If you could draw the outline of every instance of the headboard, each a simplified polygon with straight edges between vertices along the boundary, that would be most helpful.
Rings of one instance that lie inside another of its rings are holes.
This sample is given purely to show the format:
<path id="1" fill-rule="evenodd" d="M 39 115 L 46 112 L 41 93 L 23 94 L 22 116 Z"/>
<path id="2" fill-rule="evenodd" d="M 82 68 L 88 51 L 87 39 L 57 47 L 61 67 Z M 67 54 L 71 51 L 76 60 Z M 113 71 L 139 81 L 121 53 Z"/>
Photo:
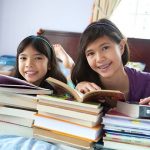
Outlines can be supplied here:
<path id="1" fill-rule="evenodd" d="M 60 43 L 64 48 L 69 55 L 75 60 L 76 60 L 77 56 L 77 51 L 80 37 L 81 33 L 71 32 L 62 31 L 44 30 L 44 33 L 43 31 L 42 36 L 44 36 L 53 44 Z M 142 39 L 132 38 L 128 38 L 128 42 L 130 50 L 130 61 L 141 62 L 146 64 L 146 67 L 144 71 L 150 72 L 150 39 Z"/>

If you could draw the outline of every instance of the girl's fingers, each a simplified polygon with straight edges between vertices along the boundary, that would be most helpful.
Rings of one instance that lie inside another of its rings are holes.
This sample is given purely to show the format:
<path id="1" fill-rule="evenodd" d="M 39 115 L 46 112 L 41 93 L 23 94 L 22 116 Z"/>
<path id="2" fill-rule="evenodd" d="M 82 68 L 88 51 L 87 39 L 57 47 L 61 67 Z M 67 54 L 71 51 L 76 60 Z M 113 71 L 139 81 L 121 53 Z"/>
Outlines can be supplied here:
<path id="1" fill-rule="evenodd" d="M 94 83 L 86 82 L 80 82 L 76 87 L 76 89 L 82 93 L 86 93 L 91 91 L 100 90 L 101 88 Z"/>
<path id="2" fill-rule="evenodd" d="M 140 99 L 139 105 L 140 104 L 142 105 L 146 104 L 150 105 L 150 97 L 146 97 L 148 98 Z"/>

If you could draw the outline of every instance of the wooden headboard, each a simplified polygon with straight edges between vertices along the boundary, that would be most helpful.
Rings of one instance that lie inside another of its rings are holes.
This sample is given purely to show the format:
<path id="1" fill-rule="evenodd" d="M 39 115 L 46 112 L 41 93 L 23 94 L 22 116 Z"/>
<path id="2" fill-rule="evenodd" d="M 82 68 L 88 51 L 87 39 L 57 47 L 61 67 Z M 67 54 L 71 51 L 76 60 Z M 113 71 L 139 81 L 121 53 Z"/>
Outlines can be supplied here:
<path id="1" fill-rule="evenodd" d="M 44 36 L 53 44 L 60 43 L 71 57 L 75 60 L 76 60 L 77 56 L 77 51 L 80 37 L 81 33 L 71 32 L 62 31 L 44 30 L 44 33 L 43 31 L 42 36 Z M 150 72 L 150 39 L 142 39 L 132 38 L 128 38 L 128 42 L 130 49 L 130 61 L 141 62 L 146 64 L 146 66 L 145 71 Z"/>

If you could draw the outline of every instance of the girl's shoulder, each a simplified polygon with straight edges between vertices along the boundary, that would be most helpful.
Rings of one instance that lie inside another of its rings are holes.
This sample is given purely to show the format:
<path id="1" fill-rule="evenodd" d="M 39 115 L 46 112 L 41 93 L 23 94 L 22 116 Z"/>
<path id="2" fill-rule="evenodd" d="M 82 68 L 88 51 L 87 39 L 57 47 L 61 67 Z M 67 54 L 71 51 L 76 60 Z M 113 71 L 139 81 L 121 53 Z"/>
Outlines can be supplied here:
<path id="1" fill-rule="evenodd" d="M 130 79 L 139 80 L 143 81 L 144 79 L 145 81 L 148 80 L 150 81 L 150 73 L 148 72 L 146 72 L 138 71 L 132 68 L 126 67 L 125 66 L 125 70 L 129 78 Z"/>

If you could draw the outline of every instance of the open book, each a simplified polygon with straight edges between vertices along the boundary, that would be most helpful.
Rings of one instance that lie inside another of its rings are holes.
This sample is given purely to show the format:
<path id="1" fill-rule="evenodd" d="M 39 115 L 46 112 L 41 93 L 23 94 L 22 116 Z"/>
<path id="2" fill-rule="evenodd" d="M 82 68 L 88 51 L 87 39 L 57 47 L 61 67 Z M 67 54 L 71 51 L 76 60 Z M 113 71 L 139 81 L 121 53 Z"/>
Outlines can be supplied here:
<path id="1" fill-rule="evenodd" d="M 52 91 L 49 89 L 42 88 L 32 84 L 20 79 L 14 77 L 3 75 L 0 74 L 0 92 L 4 92 L 2 93 L 7 92 L 15 93 L 26 94 L 52 94 Z"/>
<path id="2" fill-rule="evenodd" d="M 49 84 L 50 84 L 56 89 L 60 92 L 60 91 L 65 94 L 69 94 L 73 100 L 75 100 L 79 102 L 99 102 L 106 103 L 113 107 L 116 106 L 118 100 L 123 101 L 125 101 L 125 98 L 123 93 L 119 91 L 113 90 L 98 90 L 89 92 L 85 94 L 83 94 L 76 90 L 70 87 L 66 84 L 51 77 L 50 77 L 46 79 Z"/>

